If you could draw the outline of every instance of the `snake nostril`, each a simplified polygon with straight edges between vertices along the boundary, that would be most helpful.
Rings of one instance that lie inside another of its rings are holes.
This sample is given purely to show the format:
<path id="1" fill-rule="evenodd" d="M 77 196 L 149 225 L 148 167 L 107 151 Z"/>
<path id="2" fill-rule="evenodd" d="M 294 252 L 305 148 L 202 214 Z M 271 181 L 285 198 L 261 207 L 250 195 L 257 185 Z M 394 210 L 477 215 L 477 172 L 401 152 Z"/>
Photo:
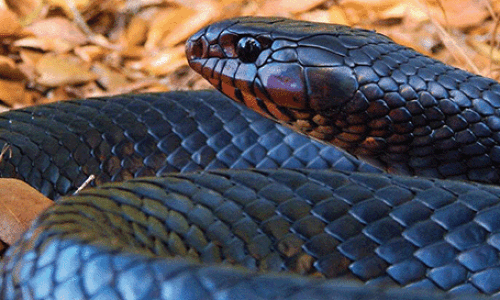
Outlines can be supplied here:
<path id="1" fill-rule="evenodd" d="M 186 43 L 186 57 L 190 60 L 202 58 L 206 58 L 208 46 L 206 41 L 205 41 L 202 36 L 201 38 L 195 39 L 189 39 Z"/>

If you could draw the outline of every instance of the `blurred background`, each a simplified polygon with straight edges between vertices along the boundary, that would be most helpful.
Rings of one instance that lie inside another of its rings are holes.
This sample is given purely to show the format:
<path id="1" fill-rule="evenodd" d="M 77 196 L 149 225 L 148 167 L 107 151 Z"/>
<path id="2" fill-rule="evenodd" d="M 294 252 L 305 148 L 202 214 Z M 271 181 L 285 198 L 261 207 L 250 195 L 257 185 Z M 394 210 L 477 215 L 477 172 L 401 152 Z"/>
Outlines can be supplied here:
<path id="1" fill-rule="evenodd" d="M 184 89 L 202 89 L 210 86 L 188 68 L 184 55 L 184 42 L 193 33 L 202 27 L 216 20 L 243 15 L 262 16 L 280 16 L 311 21 L 337 23 L 368 29 L 374 29 L 389 36 L 396 41 L 447 63 L 497 80 L 500 76 L 499 22 L 500 0 L 407 0 L 306 0 L 302 1 L 266 0 L 245 1 L 241 0 L 180 0 L 176 1 L 160 0 L 0 0 L 0 111 L 32 105 L 68 99 L 130 93 L 155 92 Z"/>

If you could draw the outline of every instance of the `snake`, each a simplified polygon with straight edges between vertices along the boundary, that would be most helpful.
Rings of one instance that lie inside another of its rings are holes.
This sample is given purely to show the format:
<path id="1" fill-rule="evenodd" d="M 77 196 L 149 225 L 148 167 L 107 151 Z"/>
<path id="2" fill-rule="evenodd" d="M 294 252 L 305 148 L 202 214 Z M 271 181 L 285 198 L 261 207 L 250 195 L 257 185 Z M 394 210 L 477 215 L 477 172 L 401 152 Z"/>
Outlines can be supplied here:
<path id="1" fill-rule="evenodd" d="M 270 17 L 242 17 L 217 22 L 198 31 L 186 42 L 186 54 L 190 66 L 217 89 L 117 96 L 67 101 L 15 110 L 0 114 L 0 142 L 7 150 L 0 163 L 0 176 L 22 179 L 57 202 L 38 217 L 20 239 L 6 251 L 0 265 L 0 293 L 2 299 L 408 299 L 492 299 L 500 292 L 500 189 L 497 185 L 500 180 L 500 83 L 441 63 L 372 31 L 343 26 Z M 96 176 L 90 187 L 71 195 L 90 175 Z"/>

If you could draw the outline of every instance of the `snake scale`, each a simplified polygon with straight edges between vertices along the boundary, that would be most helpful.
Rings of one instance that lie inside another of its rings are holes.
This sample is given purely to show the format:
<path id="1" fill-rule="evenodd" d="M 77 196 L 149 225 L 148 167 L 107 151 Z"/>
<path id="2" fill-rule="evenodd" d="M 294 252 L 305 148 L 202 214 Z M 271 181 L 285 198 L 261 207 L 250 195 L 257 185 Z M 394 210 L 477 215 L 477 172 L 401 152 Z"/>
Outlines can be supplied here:
<path id="1" fill-rule="evenodd" d="M 499 184 L 500 138 L 500 85 L 496 81 L 453 68 L 402 46 L 377 33 L 342 26 L 281 19 L 253 17 L 221 21 L 199 31 L 187 43 L 186 52 L 190 65 L 225 95 L 314 138 L 302 136 L 230 101 L 217 91 L 174 92 L 69 101 L 8 112 L 0 115 L 0 143 L 11 149 L 0 164 L 1 177 L 21 178 L 58 202 L 42 214 L 16 244 L 7 250 L 0 267 L 0 294 L 2 299 L 437 299 L 492 299 L 500 293 L 500 188 L 492 184 Z M 322 139 L 397 176 L 387 174 L 313 139 Z M 88 188 L 73 196 L 58 198 L 75 190 L 89 175 L 96 175 L 95 188 Z M 290 271 L 307 277 L 277 271 Z"/>

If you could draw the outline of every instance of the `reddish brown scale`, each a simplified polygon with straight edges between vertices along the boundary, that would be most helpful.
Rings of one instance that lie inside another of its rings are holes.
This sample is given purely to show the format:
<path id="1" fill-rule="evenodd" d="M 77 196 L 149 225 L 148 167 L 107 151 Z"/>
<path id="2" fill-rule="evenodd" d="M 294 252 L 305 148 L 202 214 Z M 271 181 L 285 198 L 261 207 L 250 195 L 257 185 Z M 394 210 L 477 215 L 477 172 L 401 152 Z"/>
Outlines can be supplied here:
<path id="1" fill-rule="evenodd" d="M 372 120 L 368 123 L 368 125 L 370 128 L 377 129 L 386 128 L 392 124 L 392 122 L 388 116 L 384 116 L 384 117 L 378 119 Z"/>
<path id="2" fill-rule="evenodd" d="M 362 134 L 368 131 L 369 128 L 365 125 L 352 125 L 344 129 L 345 132 L 347 132 L 355 134 Z"/>
<path id="3" fill-rule="evenodd" d="M 310 120 L 313 118 L 314 114 L 314 112 L 310 111 L 303 111 L 291 109 L 289 109 L 289 111 L 293 116 L 295 119 L 300 120 Z"/>
<path id="4" fill-rule="evenodd" d="M 366 111 L 370 118 L 378 118 L 386 116 L 389 113 L 390 109 L 385 102 L 386 101 L 381 100 L 377 100 L 373 102 L 372 102 Z"/>
<path id="5" fill-rule="evenodd" d="M 329 135 L 327 134 L 315 131 L 314 131 L 307 132 L 308 135 L 314 138 L 321 140 L 328 141 L 328 139 Z M 338 145 L 333 142 L 330 142 L 333 144 L 337 146 Z"/>
<path id="6" fill-rule="evenodd" d="M 268 113 L 263 110 L 262 109 L 259 105 L 258 102 L 258 100 L 254 97 L 245 93 L 243 93 L 244 104 L 251 109 L 254 110 L 263 115 L 268 115 Z"/>
<path id="7" fill-rule="evenodd" d="M 412 132 L 414 127 L 413 126 L 411 123 L 403 123 L 399 124 L 394 124 L 393 123 L 392 128 L 395 133 L 403 134 L 406 133 L 410 133 Z"/>
<path id="8" fill-rule="evenodd" d="M 354 125 L 355 124 L 365 124 L 369 121 L 369 117 L 364 113 L 359 113 L 361 114 L 357 114 L 347 115 L 345 118 L 348 124 Z"/>
<path id="9" fill-rule="evenodd" d="M 360 142 L 360 147 L 363 148 L 370 150 L 371 150 L 376 153 L 377 152 L 380 150 L 384 149 L 386 146 L 386 142 L 384 139 L 380 138 L 368 137 L 370 138 L 366 138 L 361 144 Z"/>
<path id="10" fill-rule="evenodd" d="M 387 142 L 391 144 L 403 144 L 410 143 L 413 138 L 413 135 L 409 133 L 407 134 L 394 134 L 390 136 L 387 138 Z"/>
<path id="11" fill-rule="evenodd" d="M 386 130 L 371 130 L 370 133 L 371 136 L 376 137 L 386 137 L 389 133 L 390 135 L 390 132 Z"/>
<path id="12" fill-rule="evenodd" d="M 319 125 L 325 125 L 332 124 L 332 122 L 331 118 L 326 117 L 321 115 L 315 115 L 312 119 L 313 122 Z"/>
<path id="13" fill-rule="evenodd" d="M 234 99 L 237 101 L 238 101 L 238 97 L 236 97 L 235 93 L 236 91 L 233 86 L 224 82 L 221 82 L 220 87 L 221 87 L 220 90 L 227 95 L 233 99 Z"/>
<path id="14" fill-rule="evenodd" d="M 339 138 L 341 140 L 353 143 L 353 142 L 357 142 L 361 140 L 362 140 L 362 136 L 358 135 L 360 134 L 355 134 L 346 132 L 342 132 L 336 137 Z"/>
<path id="15" fill-rule="evenodd" d="M 393 145 L 386 148 L 389 153 L 398 153 L 402 154 L 403 153 L 407 153 L 410 148 L 408 145 Z"/>
<path id="16" fill-rule="evenodd" d="M 255 98 L 256 97 L 264 101 L 269 102 L 270 102 L 270 98 L 269 100 L 267 93 L 264 92 L 258 88 L 254 88 L 256 89 L 253 89 L 255 94 Z"/>
<path id="17" fill-rule="evenodd" d="M 327 135 L 331 135 L 338 132 L 338 130 L 336 130 L 331 126 L 319 126 L 314 130 L 316 131 Z"/>
<path id="18" fill-rule="evenodd" d="M 347 127 L 349 126 L 349 124 L 342 120 L 338 119 L 339 120 L 335 120 L 334 126 L 340 129 L 341 130 L 342 130 Z"/>
<path id="19" fill-rule="evenodd" d="M 285 122 L 289 122 L 292 121 L 292 118 L 285 114 L 280 110 L 279 109 L 276 104 L 266 101 L 264 101 L 264 103 L 267 109 L 272 115 L 274 117 L 278 120 Z"/>
<path id="20" fill-rule="evenodd" d="M 298 120 L 294 122 L 294 127 L 300 128 L 302 130 L 310 130 L 314 128 L 315 126 L 312 125 L 310 121 L 306 120 Z"/>

